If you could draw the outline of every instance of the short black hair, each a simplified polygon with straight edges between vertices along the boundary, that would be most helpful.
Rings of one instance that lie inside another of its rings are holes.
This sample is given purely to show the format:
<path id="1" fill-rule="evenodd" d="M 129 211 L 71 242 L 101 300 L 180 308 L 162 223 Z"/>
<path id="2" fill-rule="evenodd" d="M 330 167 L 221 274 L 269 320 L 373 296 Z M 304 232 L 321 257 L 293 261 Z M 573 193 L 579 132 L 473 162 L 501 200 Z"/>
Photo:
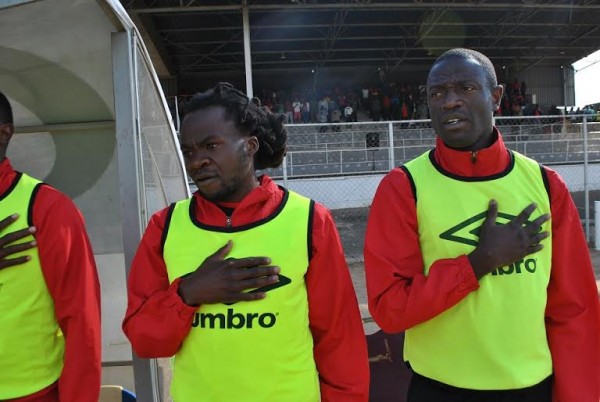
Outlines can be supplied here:
<path id="1" fill-rule="evenodd" d="M 254 157 L 254 165 L 255 169 L 275 168 L 281 165 L 287 149 L 287 132 L 284 125 L 285 115 L 273 113 L 261 105 L 260 100 L 256 98 L 250 99 L 242 92 L 229 83 L 221 82 L 214 87 L 204 92 L 195 94 L 185 106 L 183 116 L 199 110 L 214 106 L 222 106 L 225 110 L 225 117 L 233 121 L 237 129 L 245 136 L 256 136 L 259 142 L 259 148 Z"/>
<path id="2" fill-rule="evenodd" d="M 493 64 L 487 56 L 475 50 L 463 48 L 456 48 L 449 50 L 439 56 L 433 64 L 430 71 L 440 62 L 453 58 L 468 59 L 474 59 L 482 66 L 490 89 L 497 87 L 498 85 L 496 73 Z"/>
<path id="3" fill-rule="evenodd" d="M 0 123 L 9 124 L 13 124 L 13 115 L 12 108 L 8 99 L 1 91 L 0 93 Z"/>

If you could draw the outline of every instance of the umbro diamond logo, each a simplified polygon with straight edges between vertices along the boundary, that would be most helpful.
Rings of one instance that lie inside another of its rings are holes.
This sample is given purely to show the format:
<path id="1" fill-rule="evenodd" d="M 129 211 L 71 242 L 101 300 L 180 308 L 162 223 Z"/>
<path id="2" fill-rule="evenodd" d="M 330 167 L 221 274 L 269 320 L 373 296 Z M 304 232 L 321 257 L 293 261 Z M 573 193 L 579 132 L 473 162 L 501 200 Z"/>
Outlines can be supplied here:
<path id="1" fill-rule="evenodd" d="M 477 246 L 479 241 L 479 234 L 481 230 L 481 226 L 486 218 L 487 210 L 474 216 L 443 232 L 438 236 L 442 239 L 474 246 Z M 517 216 L 501 212 L 498 212 L 496 223 L 498 225 L 506 224 Z M 531 221 L 526 221 L 527 225 Z"/>
<path id="2" fill-rule="evenodd" d="M 279 276 L 279 281 L 275 283 L 258 288 L 252 290 L 246 293 L 268 292 L 273 290 L 287 285 L 291 283 L 291 279 L 279 273 L 278 278 Z M 238 302 L 233 302 L 231 303 L 223 303 L 227 305 L 232 305 Z"/>

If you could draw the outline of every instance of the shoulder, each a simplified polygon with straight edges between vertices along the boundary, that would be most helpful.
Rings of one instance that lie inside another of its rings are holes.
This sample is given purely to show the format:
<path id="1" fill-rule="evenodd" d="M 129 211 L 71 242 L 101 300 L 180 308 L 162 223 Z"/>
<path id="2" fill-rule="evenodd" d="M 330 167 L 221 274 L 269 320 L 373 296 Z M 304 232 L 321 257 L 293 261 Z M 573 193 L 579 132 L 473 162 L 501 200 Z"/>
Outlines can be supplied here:
<path id="1" fill-rule="evenodd" d="M 162 232 L 166 228 L 167 222 L 170 218 L 172 211 L 177 203 L 172 203 L 172 204 L 156 212 L 152 215 L 150 219 L 146 230 L 150 230 L 154 229 Z"/>
<path id="2" fill-rule="evenodd" d="M 546 182 L 547 187 L 550 193 L 551 199 L 555 199 L 563 196 L 566 194 L 570 194 L 567 186 L 564 180 L 557 171 L 544 165 L 540 165 Z"/>
<path id="3" fill-rule="evenodd" d="M 380 183 L 379 188 L 386 188 L 390 187 L 399 190 L 403 189 L 406 185 L 410 185 L 411 179 L 410 174 L 407 169 L 405 165 L 402 165 L 393 169 L 384 176 Z"/>
<path id="4" fill-rule="evenodd" d="M 57 189 L 48 184 L 44 183 L 40 183 L 36 193 L 34 202 L 37 204 L 41 204 L 45 207 L 59 208 L 63 210 L 71 210 L 79 212 L 79 210 L 71 198 Z"/>

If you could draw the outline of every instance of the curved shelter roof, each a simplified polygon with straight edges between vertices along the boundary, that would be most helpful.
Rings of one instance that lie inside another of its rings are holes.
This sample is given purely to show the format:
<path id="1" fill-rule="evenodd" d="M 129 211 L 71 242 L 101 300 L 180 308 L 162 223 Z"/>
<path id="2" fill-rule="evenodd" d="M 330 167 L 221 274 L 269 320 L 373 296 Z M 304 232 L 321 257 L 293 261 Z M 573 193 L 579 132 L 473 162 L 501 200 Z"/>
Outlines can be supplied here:
<path id="1" fill-rule="evenodd" d="M 494 63 L 518 72 L 533 66 L 555 66 L 568 65 L 600 48 L 600 3 L 595 0 L 418 0 L 408 1 L 374 0 L 248 0 L 253 71 L 309 69 L 319 67 L 376 65 L 385 67 L 392 72 L 400 68 L 429 66 L 440 53 L 452 47 L 468 47 L 482 52 L 490 57 Z M 160 76 L 199 75 L 221 71 L 244 71 L 242 0 L 211 0 L 181 1 L 177 7 L 170 1 L 121 0 L 136 24 L 144 30 L 155 46 L 154 60 L 158 54 L 161 59 L 159 70 Z"/>

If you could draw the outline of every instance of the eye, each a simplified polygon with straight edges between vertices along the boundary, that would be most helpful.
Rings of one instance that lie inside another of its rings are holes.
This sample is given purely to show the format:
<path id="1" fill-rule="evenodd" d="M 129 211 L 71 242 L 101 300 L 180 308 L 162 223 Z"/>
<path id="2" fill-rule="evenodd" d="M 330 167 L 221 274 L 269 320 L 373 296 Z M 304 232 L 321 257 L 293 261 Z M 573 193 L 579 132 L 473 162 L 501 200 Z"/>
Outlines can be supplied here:
<path id="1" fill-rule="evenodd" d="M 214 150 L 217 146 L 219 144 L 213 143 L 207 143 L 205 147 L 206 147 L 207 150 Z"/>
<path id="2" fill-rule="evenodd" d="M 181 150 L 183 157 L 188 158 L 192 156 L 192 150 L 188 149 L 183 149 Z"/>
<path id="3" fill-rule="evenodd" d="M 463 90 L 467 92 L 474 91 L 476 88 L 473 86 L 469 85 L 465 85 L 464 87 L 463 85 Z"/>
<path id="4" fill-rule="evenodd" d="M 429 95 L 431 99 L 435 99 L 441 97 L 442 95 L 442 91 L 438 90 L 437 90 L 430 92 L 430 95 Z"/>

